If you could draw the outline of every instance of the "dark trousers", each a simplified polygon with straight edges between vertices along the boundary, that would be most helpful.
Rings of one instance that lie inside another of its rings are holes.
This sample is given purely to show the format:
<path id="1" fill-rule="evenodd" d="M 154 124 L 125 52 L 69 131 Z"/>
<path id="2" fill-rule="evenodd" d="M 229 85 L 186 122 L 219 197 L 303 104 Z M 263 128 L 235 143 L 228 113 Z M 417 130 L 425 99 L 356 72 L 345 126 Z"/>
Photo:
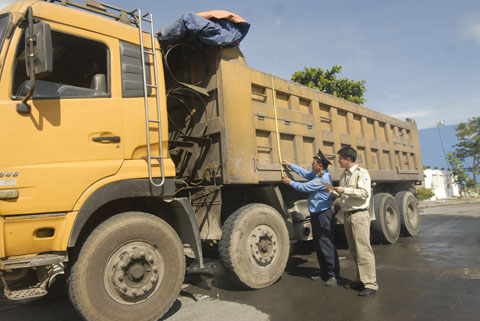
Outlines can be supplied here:
<path id="1" fill-rule="evenodd" d="M 334 221 L 334 214 L 330 209 L 323 212 L 317 213 L 311 213 L 311 219 L 313 238 L 313 242 L 320 268 L 321 276 L 323 279 L 327 279 L 331 277 L 339 277 L 340 269 L 338 254 L 333 242 L 333 233 L 332 233 Z"/>

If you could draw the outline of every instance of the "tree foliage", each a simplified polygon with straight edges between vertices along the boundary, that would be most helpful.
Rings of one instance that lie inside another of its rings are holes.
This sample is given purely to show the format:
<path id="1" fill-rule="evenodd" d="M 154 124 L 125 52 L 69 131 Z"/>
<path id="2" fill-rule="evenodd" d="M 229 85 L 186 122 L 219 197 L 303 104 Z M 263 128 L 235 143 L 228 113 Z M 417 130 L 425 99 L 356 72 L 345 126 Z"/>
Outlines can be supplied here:
<path id="1" fill-rule="evenodd" d="M 431 188 L 418 188 L 416 191 L 418 199 L 423 200 L 432 198 L 435 194 Z"/>
<path id="2" fill-rule="evenodd" d="M 355 81 L 345 78 L 337 78 L 337 74 L 341 73 L 342 66 L 332 66 L 331 70 L 325 70 L 318 68 L 305 67 L 304 70 L 295 72 L 292 76 L 292 80 L 311 88 L 317 89 L 321 91 L 347 100 L 359 104 L 363 104 L 367 101 L 363 96 L 366 91 L 365 84 L 365 80 Z"/>
<path id="3" fill-rule="evenodd" d="M 474 182 L 469 176 L 466 170 L 462 165 L 462 163 L 458 156 L 452 152 L 447 154 L 447 159 L 451 167 L 451 172 L 454 179 L 453 183 L 456 183 L 466 197 L 466 187 L 474 187 Z"/>
<path id="4" fill-rule="evenodd" d="M 467 122 L 462 122 L 455 128 L 457 137 L 460 141 L 455 146 L 456 148 L 455 155 L 460 161 L 464 162 L 468 158 L 472 158 L 472 164 L 466 168 L 467 171 L 472 173 L 473 178 L 473 182 L 469 184 L 474 185 L 476 192 L 478 187 L 477 174 L 479 169 L 480 155 L 480 117 L 474 117 Z"/>

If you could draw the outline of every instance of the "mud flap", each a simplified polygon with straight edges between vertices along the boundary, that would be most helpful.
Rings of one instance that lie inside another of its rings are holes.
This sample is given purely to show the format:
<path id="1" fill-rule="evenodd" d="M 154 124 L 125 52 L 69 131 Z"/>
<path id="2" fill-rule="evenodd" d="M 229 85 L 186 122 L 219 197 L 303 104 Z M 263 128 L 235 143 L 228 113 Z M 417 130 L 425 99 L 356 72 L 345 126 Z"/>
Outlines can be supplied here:
<path id="1" fill-rule="evenodd" d="M 187 244 L 191 246 L 192 249 L 199 264 L 200 268 L 204 268 L 203 261 L 203 256 L 200 236 L 198 224 L 196 218 L 195 213 L 188 199 L 186 198 L 175 198 L 168 201 L 168 202 L 175 212 L 177 216 L 178 222 L 178 228 L 177 232 L 183 244 Z"/>

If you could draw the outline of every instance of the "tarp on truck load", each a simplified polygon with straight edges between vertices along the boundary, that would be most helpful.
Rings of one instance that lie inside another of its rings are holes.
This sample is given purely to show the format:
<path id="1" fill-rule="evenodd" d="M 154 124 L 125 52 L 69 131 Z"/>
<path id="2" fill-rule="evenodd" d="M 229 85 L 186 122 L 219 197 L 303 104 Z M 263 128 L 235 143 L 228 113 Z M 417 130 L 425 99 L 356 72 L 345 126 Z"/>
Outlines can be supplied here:
<path id="1" fill-rule="evenodd" d="M 166 45 L 182 42 L 198 46 L 199 43 L 210 45 L 239 46 L 240 41 L 247 35 L 250 25 L 244 19 L 237 15 L 227 11 L 219 10 L 203 12 L 197 14 L 189 13 L 185 14 L 168 26 L 161 29 L 157 34 L 158 39 L 161 44 Z"/>

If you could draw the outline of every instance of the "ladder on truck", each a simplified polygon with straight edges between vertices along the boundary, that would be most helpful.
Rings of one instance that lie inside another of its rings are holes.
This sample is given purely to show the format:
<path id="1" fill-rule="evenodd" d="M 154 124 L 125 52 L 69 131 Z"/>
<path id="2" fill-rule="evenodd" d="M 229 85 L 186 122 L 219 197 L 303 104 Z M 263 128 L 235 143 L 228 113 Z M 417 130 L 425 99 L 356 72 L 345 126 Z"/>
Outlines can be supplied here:
<path id="1" fill-rule="evenodd" d="M 165 181 L 165 173 L 163 151 L 163 146 L 161 122 L 160 96 L 159 92 L 157 66 L 157 57 L 154 34 L 153 17 L 151 13 L 142 15 L 140 8 L 133 11 L 139 14 L 134 16 L 136 18 L 139 31 L 141 55 L 143 80 L 144 102 L 145 106 L 146 126 L 147 154 L 147 158 L 149 177 L 150 183 L 154 186 L 159 187 L 163 185 Z M 151 128 L 152 125 L 158 125 L 158 143 L 159 151 L 158 155 L 153 155 L 150 142 Z M 154 83 L 147 83 L 147 68 L 145 65 L 145 54 L 153 58 L 154 68 Z M 148 93 L 150 89 L 155 90 L 156 104 L 156 119 L 151 119 L 148 97 Z M 142 21 L 150 25 L 150 32 L 152 47 L 151 49 L 146 49 L 143 40 L 143 36 Z M 152 166 L 152 161 L 159 161 L 161 170 L 161 179 L 160 183 L 156 183 L 153 179 Z"/>

